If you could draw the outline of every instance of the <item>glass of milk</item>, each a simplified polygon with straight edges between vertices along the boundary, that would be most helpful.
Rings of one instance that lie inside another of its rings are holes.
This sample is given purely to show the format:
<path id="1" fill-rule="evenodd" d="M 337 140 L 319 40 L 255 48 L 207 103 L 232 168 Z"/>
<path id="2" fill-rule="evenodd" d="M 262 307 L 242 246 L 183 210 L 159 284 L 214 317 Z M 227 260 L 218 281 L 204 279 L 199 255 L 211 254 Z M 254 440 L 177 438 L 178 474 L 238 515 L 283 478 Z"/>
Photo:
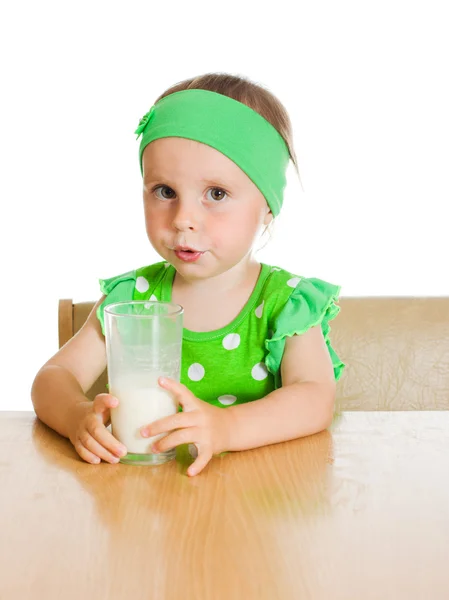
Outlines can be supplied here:
<path id="1" fill-rule="evenodd" d="M 109 387 L 109 392 L 118 399 L 119 405 L 111 410 L 112 434 L 127 447 L 128 454 L 120 460 L 123 464 L 150 465 L 162 464 L 174 458 L 176 449 L 156 454 L 151 453 L 151 445 L 166 434 L 145 438 L 139 433 L 141 428 L 163 417 L 177 413 L 177 404 L 170 394 L 158 385 L 158 378 L 165 375 L 179 382 L 180 373 L 183 320 L 183 308 L 177 304 L 153 301 L 132 301 L 111 304 L 105 307 L 104 315 Z"/>

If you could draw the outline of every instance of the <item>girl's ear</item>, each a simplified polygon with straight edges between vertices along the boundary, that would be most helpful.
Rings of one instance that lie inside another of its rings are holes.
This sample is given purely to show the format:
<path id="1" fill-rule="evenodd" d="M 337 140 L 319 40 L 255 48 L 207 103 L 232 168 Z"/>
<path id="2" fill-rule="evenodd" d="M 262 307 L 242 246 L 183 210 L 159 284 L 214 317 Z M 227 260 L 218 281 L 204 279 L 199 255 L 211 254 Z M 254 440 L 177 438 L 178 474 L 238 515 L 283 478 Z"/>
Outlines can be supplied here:
<path id="1" fill-rule="evenodd" d="M 268 210 L 268 211 L 265 216 L 264 221 L 264 225 L 269 225 L 273 220 L 273 215 L 271 211 L 272 210 Z"/>

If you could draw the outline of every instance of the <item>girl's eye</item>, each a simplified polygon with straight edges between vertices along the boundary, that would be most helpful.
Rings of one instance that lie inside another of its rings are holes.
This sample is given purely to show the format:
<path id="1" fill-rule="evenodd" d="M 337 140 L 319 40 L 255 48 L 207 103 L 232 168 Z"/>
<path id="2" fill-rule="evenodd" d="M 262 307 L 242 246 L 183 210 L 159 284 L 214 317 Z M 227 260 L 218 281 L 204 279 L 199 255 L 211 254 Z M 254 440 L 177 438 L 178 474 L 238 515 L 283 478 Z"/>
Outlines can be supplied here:
<path id="1" fill-rule="evenodd" d="M 224 200 L 227 195 L 227 193 L 223 190 L 219 188 L 212 188 L 206 192 L 209 194 L 210 191 L 211 195 L 210 197 L 207 198 L 216 203 L 221 201 Z"/>
<path id="2" fill-rule="evenodd" d="M 168 186 L 164 185 L 160 185 L 153 189 L 153 193 L 161 200 L 169 200 L 175 198 L 176 194 L 173 189 Z M 207 193 L 207 199 L 214 203 L 222 202 L 228 194 L 220 188 L 211 188 Z"/>
<path id="3" fill-rule="evenodd" d="M 166 186 L 159 186 L 153 189 L 153 191 L 159 199 L 164 200 L 173 199 L 175 196 L 175 192 L 170 187 Z M 159 190 L 161 195 L 157 195 Z"/>

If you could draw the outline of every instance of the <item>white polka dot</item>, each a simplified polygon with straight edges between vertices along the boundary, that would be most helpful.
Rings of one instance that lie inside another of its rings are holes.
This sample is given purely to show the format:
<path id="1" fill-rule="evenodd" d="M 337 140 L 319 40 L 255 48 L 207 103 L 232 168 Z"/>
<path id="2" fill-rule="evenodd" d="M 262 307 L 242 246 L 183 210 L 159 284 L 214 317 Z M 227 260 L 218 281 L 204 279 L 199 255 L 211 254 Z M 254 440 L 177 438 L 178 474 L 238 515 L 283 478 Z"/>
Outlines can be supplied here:
<path id="1" fill-rule="evenodd" d="M 228 334 L 223 340 L 223 345 L 225 349 L 230 350 L 236 349 L 240 344 L 241 339 L 239 334 L 232 333 L 234 334 Z"/>
<path id="2" fill-rule="evenodd" d="M 144 305 L 144 307 L 146 310 L 150 309 L 152 305 L 148 302 L 147 301 Z"/>
<path id="3" fill-rule="evenodd" d="M 271 270 L 271 272 L 280 271 L 281 269 L 277 267 L 273 267 Z"/>
<path id="4" fill-rule="evenodd" d="M 301 278 L 297 277 L 292 277 L 287 283 L 288 286 L 294 288 L 295 288 L 300 281 Z"/>
<path id="5" fill-rule="evenodd" d="M 223 395 L 219 397 L 218 396 L 218 400 L 221 404 L 226 405 L 230 405 L 236 402 L 237 398 L 236 396 L 232 395 Z"/>
<path id="6" fill-rule="evenodd" d="M 264 363 L 260 362 L 255 365 L 252 369 L 251 374 L 254 380 L 261 381 L 263 380 L 267 377 L 268 373 L 267 369 Z"/>
<path id="7" fill-rule="evenodd" d="M 198 452 L 197 448 L 195 444 L 189 444 L 188 446 L 188 450 L 191 457 L 193 458 L 197 458 L 198 454 Z"/>
<path id="8" fill-rule="evenodd" d="M 201 364 L 197 363 L 194 363 L 189 367 L 188 372 L 188 376 L 190 380 L 195 381 L 199 381 L 203 378 L 205 374 L 205 370 L 204 368 Z"/>
<path id="9" fill-rule="evenodd" d="M 255 313 L 256 317 L 261 318 L 262 316 L 264 305 L 264 300 L 261 305 L 260 305 L 256 308 Z"/>
<path id="10" fill-rule="evenodd" d="M 164 268 L 166 268 L 167 269 L 170 265 L 171 264 L 167 262 L 164 264 Z"/>
<path id="11" fill-rule="evenodd" d="M 138 276 L 136 280 L 136 289 L 141 293 L 142 293 L 146 292 L 149 288 L 149 283 L 145 277 L 141 276 Z"/>
<path id="12" fill-rule="evenodd" d="M 153 293 L 150 298 L 150 301 L 157 301 L 157 299 L 155 295 Z"/>

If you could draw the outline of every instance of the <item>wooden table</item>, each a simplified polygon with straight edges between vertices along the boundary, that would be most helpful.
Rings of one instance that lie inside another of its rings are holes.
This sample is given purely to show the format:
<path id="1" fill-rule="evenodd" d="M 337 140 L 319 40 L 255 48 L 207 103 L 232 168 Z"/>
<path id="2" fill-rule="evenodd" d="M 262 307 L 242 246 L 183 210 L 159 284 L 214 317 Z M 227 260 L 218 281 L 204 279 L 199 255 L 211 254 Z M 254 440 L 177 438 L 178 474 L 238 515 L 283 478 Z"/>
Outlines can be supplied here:
<path id="1" fill-rule="evenodd" d="M 449 599 L 449 412 L 353 412 L 338 417 L 329 431 L 295 441 L 215 458 L 204 473 L 192 479 L 184 475 L 188 461 L 183 450 L 176 461 L 155 468 L 120 465 L 90 465 L 79 460 L 70 443 L 40 423 L 32 413 L 0 413 L 0 600 L 144 599 L 177 600 L 292 600 Z"/>

